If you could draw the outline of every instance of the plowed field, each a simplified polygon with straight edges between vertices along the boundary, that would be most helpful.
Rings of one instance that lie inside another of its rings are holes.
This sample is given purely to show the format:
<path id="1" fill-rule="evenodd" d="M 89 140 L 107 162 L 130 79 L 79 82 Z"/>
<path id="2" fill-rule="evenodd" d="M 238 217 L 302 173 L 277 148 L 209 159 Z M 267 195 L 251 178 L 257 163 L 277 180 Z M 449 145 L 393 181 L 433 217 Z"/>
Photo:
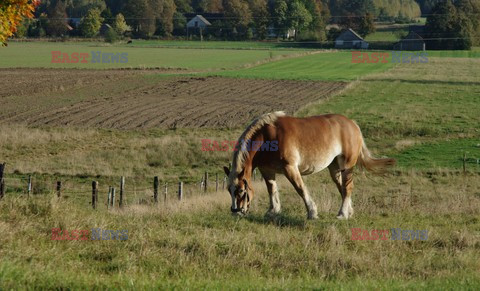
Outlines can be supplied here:
<path id="1" fill-rule="evenodd" d="M 136 128 L 217 127 L 237 127 L 266 112 L 281 110 L 292 113 L 307 104 L 327 97 L 345 87 L 346 83 L 336 82 L 265 80 L 242 79 L 211 77 L 165 76 L 156 71 L 139 71 L 111 70 L 105 71 L 67 70 L 8 69 L 0 71 L 0 80 L 2 84 L 0 91 L 0 123 L 20 123 L 37 126 L 45 125 L 58 126 L 66 125 L 105 128 L 132 129 Z"/>

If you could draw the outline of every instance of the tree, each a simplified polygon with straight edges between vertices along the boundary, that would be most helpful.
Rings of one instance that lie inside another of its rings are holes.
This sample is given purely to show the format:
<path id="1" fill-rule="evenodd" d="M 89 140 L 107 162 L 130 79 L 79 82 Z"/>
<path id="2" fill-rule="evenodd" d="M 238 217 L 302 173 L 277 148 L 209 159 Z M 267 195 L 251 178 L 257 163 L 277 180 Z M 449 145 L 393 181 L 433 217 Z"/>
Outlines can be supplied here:
<path id="1" fill-rule="evenodd" d="M 67 14 L 71 17 L 76 18 L 80 18 L 85 17 L 89 10 L 96 8 L 100 10 L 100 11 L 104 11 L 107 7 L 105 1 L 103 0 L 63 0 L 66 1 L 67 7 Z M 51 1 L 57 1 L 55 0 L 48 0 Z"/>
<path id="2" fill-rule="evenodd" d="M 248 26 L 251 20 L 251 11 L 250 11 L 247 3 L 241 0 L 223 0 L 223 5 L 225 12 L 225 16 L 227 20 L 225 22 L 227 28 L 231 29 L 232 33 L 231 35 L 235 37 L 238 36 L 245 39 Z"/>
<path id="3" fill-rule="evenodd" d="M 184 35 L 186 31 L 186 27 L 187 21 L 186 17 L 181 13 L 177 11 L 177 12 L 174 13 L 173 20 L 173 32 L 171 32 L 175 35 Z"/>
<path id="4" fill-rule="evenodd" d="M 453 3 L 451 0 L 446 0 L 448 1 L 438 3 L 432 8 L 431 13 L 427 18 L 425 29 L 428 37 L 427 46 L 430 49 L 470 49 L 475 40 L 475 36 L 478 32 L 478 20 L 474 17 L 469 16 L 476 8 L 462 1 Z"/>
<path id="5" fill-rule="evenodd" d="M 455 3 L 457 9 L 461 31 L 460 32 L 461 36 L 466 39 L 465 47 L 478 46 L 480 45 L 480 0 L 457 0 Z"/>
<path id="6" fill-rule="evenodd" d="M 191 1 L 187 0 L 175 0 L 175 5 L 177 8 L 177 12 L 183 15 L 185 13 L 189 13 L 193 12 L 193 9 L 191 5 Z"/>
<path id="7" fill-rule="evenodd" d="M 249 0 L 249 5 L 252 12 L 252 19 L 253 17 L 252 24 L 256 31 L 257 35 L 259 39 L 265 39 L 268 33 L 269 15 L 267 4 L 266 0 Z"/>
<path id="8" fill-rule="evenodd" d="M 162 14 L 161 12 L 159 20 L 160 26 L 160 32 L 165 36 L 171 36 L 172 33 L 174 28 L 173 19 L 176 10 L 176 6 L 175 5 L 174 0 L 164 0 L 163 5 Z"/>
<path id="9" fill-rule="evenodd" d="M 339 24 L 342 28 L 346 29 L 351 28 L 357 32 L 363 37 L 372 32 L 375 31 L 374 18 L 373 16 L 376 15 L 376 9 L 373 0 L 347 0 L 343 1 L 338 1 L 336 8 L 338 15 L 341 15 L 343 17 L 336 18 L 335 22 Z"/>
<path id="10" fill-rule="evenodd" d="M 114 22 L 114 19 L 112 14 L 110 8 L 107 7 L 107 8 L 102 11 L 101 16 L 104 20 L 104 23 L 112 26 Z"/>
<path id="11" fill-rule="evenodd" d="M 124 17 L 121 13 L 120 13 L 116 15 L 115 20 L 113 24 L 113 27 L 118 35 L 122 36 L 128 31 L 131 29 L 127 24 Z"/>
<path id="12" fill-rule="evenodd" d="M 276 30 L 277 38 L 280 34 L 284 36 L 289 27 L 287 12 L 288 14 L 288 6 L 285 0 L 276 0 L 273 4 L 273 9 L 272 13 L 273 19 L 272 23 L 274 27 Z"/>
<path id="13" fill-rule="evenodd" d="M 111 43 L 113 43 L 117 42 L 119 36 L 114 28 L 110 27 L 109 27 L 106 32 L 105 35 L 105 41 Z"/>
<path id="14" fill-rule="evenodd" d="M 312 20 L 308 28 L 308 30 L 312 32 L 316 40 L 320 40 L 322 41 L 326 39 L 326 29 L 327 21 L 329 17 L 328 12 L 328 6 L 323 4 L 321 0 L 305 0 L 305 8 L 308 10 L 312 17 Z"/>
<path id="15" fill-rule="evenodd" d="M 374 19 L 373 14 L 367 13 L 366 12 L 365 16 L 360 17 L 360 22 L 357 29 L 358 29 L 358 33 L 363 37 L 364 37 L 369 34 L 375 32 L 376 29 L 374 23 Z"/>
<path id="16" fill-rule="evenodd" d="M 47 11 L 48 19 L 46 30 L 47 34 L 53 36 L 60 36 L 64 35 L 67 30 L 67 20 L 66 7 L 65 3 L 61 0 L 57 0 L 53 5 L 49 7 Z"/>
<path id="17" fill-rule="evenodd" d="M 154 10 L 156 14 L 157 13 L 161 13 L 163 7 L 159 5 L 158 1 L 155 2 L 153 8 L 151 3 L 146 0 L 128 0 L 125 7 L 124 14 L 126 17 L 127 22 L 132 28 L 134 35 L 141 37 L 149 37 L 155 33 L 156 27 Z"/>
<path id="18" fill-rule="evenodd" d="M 289 25 L 288 28 L 292 28 L 295 29 L 295 40 L 297 40 L 297 37 L 298 31 L 302 30 L 309 26 L 312 21 L 312 17 L 308 10 L 305 7 L 303 3 L 297 0 L 292 2 L 289 8 L 288 21 Z"/>
<path id="19" fill-rule="evenodd" d="M 127 1 L 128 0 L 104 0 L 107 8 L 109 8 L 112 14 L 112 15 L 116 15 L 121 12 L 124 11 Z"/>
<path id="20" fill-rule="evenodd" d="M 89 37 L 93 37 L 97 35 L 100 29 L 102 24 L 103 18 L 100 16 L 101 12 L 98 8 L 93 8 L 88 11 L 86 16 L 81 20 L 80 26 L 80 30 L 84 36 Z"/>
<path id="21" fill-rule="evenodd" d="M 40 0 L 3 0 L 0 4 L 0 45 L 6 45 L 6 40 L 13 35 L 16 31 L 18 26 L 23 18 L 33 18 L 33 13 L 36 7 L 40 4 Z"/>

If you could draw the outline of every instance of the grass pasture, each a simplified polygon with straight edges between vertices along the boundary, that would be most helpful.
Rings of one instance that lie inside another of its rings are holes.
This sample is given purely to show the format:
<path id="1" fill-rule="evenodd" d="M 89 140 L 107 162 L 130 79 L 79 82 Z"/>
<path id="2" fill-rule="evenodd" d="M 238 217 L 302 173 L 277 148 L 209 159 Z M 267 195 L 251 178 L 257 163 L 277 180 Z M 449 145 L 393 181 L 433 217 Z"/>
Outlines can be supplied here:
<path id="1" fill-rule="evenodd" d="M 296 58 L 286 59 L 274 62 L 264 64 L 250 68 L 235 70 L 230 70 L 218 73 L 212 73 L 216 75 L 240 78 L 280 79 L 307 80 L 321 80 L 350 81 L 355 80 L 365 75 L 377 72 L 382 72 L 391 69 L 395 64 L 389 63 L 381 63 L 360 64 L 352 63 L 352 56 L 351 52 L 338 52 L 327 51 Z"/>
<path id="2" fill-rule="evenodd" d="M 480 65 L 478 49 L 468 52 L 429 52 L 429 62 L 416 64 L 351 64 L 351 52 L 292 50 L 254 43 L 216 43 L 205 42 L 205 48 L 199 48 L 198 43 L 147 42 L 107 46 L 90 43 L 10 43 L 8 48 L 0 50 L 0 162 L 5 161 L 7 191 L 0 206 L 0 289 L 212 289 L 216 290 L 265 289 L 390 290 L 445 289 L 478 290 L 480 285 L 480 128 Z M 280 174 L 279 183 L 282 213 L 275 217 L 264 216 L 269 204 L 265 184 L 257 180 L 253 184 L 255 195 L 250 214 L 243 218 L 231 217 L 230 198 L 225 190 L 215 192 L 211 182 L 208 193 L 202 193 L 197 186 L 201 176 L 208 170 L 211 181 L 231 159 L 231 152 L 206 152 L 201 150 L 201 139 L 236 140 L 249 120 L 263 112 L 283 109 L 298 116 L 340 112 L 360 124 L 368 146 L 375 155 L 396 157 L 398 164 L 385 178 L 356 170 L 353 200 L 355 215 L 346 222 L 335 219 L 341 199 L 327 172 L 304 177 L 319 210 L 319 220 L 307 221 L 305 208 L 292 186 Z M 76 66 L 74 70 L 57 69 L 49 64 L 51 50 L 55 47 L 68 51 L 97 49 L 112 51 L 126 50 L 139 57 L 127 65 L 136 68 L 147 66 L 150 70 L 117 70 L 113 67 Z M 51 240 L 52 228 L 67 230 L 128 230 L 128 240 L 83 241 Z M 106 195 L 109 185 L 117 185 L 121 175 L 126 177 L 126 208 L 106 209 Z M 398 241 L 390 240 L 392 228 L 429 231 L 427 240 Z M 351 228 L 390 231 L 387 240 L 352 241 Z M 153 204 L 152 176 L 169 185 L 167 203 Z M 99 204 L 96 210 L 91 209 L 91 180 L 99 181 Z M 186 182 L 186 199 L 178 203 L 176 189 L 178 181 Z M 33 176 L 33 195 L 26 196 L 26 178 Z M 56 198 L 55 183 L 62 180 L 64 191 L 63 198 Z M 463 174 L 463 157 L 466 153 L 466 170 Z"/>
<path id="3" fill-rule="evenodd" d="M 253 63 L 267 61 L 272 58 L 301 53 L 300 51 L 279 50 L 248 50 L 226 49 L 183 49 L 167 48 L 131 47 L 123 45 L 111 45 L 103 43 L 74 43 L 52 42 L 11 42 L 9 46 L 0 50 L 0 68 L 71 68 L 94 69 L 129 68 L 176 68 L 194 70 L 204 70 L 234 68 Z M 52 51 L 60 51 L 70 55 L 75 52 L 89 54 L 88 63 L 52 63 Z M 128 53 L 128 63 L 92 63 L 92 51 L 106 53 Z"/>
<path id="4" fill-rule="evenodd" d="M 480 204 L 478 177 L 470 176 L 466 178 L 449 174 L 425 178 L 412 173 L 391 179 L 357 177 L 356 216 L 351 222 L 335 221 L 334 216 L 340 201 L 339 196 L 326 173 L 306 179 L 322 214 L 318 221 L 306 221 L 304 208 L 299 198 L 284 180 L 280 183 L 284 214 L 274 219 L 268 219 L 263 216 L 269 202 L 264 189 L 259 183 L 254 186 L 259 190 L 252 213 L 245 219 L 235 219 L 228 213 L 229 199 L 226 193 L 212 193 L 187 200 L 179 206 L 176 202 L 169 202 L 168 206 L 134 205 L 123 211 L 106 211 L 104 206 L 95 212 L 76 200 L 57 200 L 52 193 L 27 200 L 23 197 L 9 197 L 0 204 L 1 255 L 0 274 L 2 285 L 5 289 L 28 285 L 43 289 L 62 288 L 75 289 L 96 288 L 265 289 L 341 288 L 348 289 L 368 288 L 373 289 L 473 289 L 480 284 L 478 274 L 479 262 L 478 258 L 480 222 L 477 215 Z M 51 241 L 51 228 L 67 229 L 128 229 L 128 241 Z M 428 229 L 427 241 L 352 241 L 350 228 L 367 229 Z"/>

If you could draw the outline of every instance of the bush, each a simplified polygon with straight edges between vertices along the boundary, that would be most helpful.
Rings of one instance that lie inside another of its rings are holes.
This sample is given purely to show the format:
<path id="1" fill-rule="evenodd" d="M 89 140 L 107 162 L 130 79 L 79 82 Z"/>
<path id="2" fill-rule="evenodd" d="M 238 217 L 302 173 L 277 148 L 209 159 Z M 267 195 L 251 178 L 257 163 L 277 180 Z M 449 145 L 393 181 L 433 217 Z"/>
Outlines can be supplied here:
<path id="1" fill-rule="evenodd" d="M 111 27 L 109 27 L 105 34 L 105 41 L 110 43 L 114 43 L 118 41 L 119 37 L 116 31 Z"/>

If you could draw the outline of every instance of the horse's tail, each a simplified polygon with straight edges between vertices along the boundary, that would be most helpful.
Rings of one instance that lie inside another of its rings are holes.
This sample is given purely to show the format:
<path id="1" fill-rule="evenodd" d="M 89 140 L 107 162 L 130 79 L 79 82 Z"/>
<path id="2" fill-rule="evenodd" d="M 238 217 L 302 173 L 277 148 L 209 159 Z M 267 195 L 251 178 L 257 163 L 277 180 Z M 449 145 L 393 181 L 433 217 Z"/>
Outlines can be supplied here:
<path id="1" fill-rule="evenodd" d="M 359 158 L 359 164 L 361 167 L 366 169 L 371 172 L 378 174 L 384 174 L 387 167 L 395 166 L 396 160 L 392 158 L 374 158 L 366 146 L 365 142 L 363 141 L 362 147 Z"/>

